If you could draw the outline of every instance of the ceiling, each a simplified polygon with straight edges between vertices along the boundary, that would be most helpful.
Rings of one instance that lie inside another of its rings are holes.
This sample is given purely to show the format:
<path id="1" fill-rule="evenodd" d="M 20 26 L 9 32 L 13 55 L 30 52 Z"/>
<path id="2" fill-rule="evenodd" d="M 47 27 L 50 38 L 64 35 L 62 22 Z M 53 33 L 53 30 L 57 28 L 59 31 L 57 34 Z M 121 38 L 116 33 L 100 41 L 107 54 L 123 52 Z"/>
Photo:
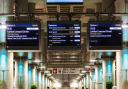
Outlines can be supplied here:
<path id="1" fill-rule="evenodd" d="M 81 37 L 81 50 L 63 50 L 59 50 L 50 51 L 46 49 L 45 48 L 44 55 L 46 60 L 45 61 L 48 67 L 65 67 L 69 68 L 72 67 L 79 68 L 83 67 L 86 62 L 88 62 L 88 58 L 89 58 L 87 50 L 87 41 L 86 36 L 87 36 L 86 32 L 87 28 L 87 23 L 90 18 L 95 18 L 95 16 L 91 15 L 76 14 L 71 17 L 73 21 L 74 20 L 80 20 L 82 22 Z M 83 5 L 48 5 L 44 4 L 44 7 L 41 3 L 40 5 L 40 0 L 38 0 L 37 4 L 36 5 L 36 10 L 40 11 L 38 12 L 53 13 L 92 13 L 96 12 L 96 7 L 97 3 L 101 3 L 101 0 L 96 0 L 94 3 L 94 0 L 86 0 Z M 44 38 L 45 40 L 44 47 L 47 48 L 47 32 L 46 28 L 47 26 L 46 21 L 52 20 L 56 20 L 56 14 L 50 14 L 42 17 L 41 16 L 37 18 L 43 19 L 43 27 L 45 36 Z M 67 14 L 62 14 L 59 16 L 59 20 L 69 20 L 69 15 Z"/>

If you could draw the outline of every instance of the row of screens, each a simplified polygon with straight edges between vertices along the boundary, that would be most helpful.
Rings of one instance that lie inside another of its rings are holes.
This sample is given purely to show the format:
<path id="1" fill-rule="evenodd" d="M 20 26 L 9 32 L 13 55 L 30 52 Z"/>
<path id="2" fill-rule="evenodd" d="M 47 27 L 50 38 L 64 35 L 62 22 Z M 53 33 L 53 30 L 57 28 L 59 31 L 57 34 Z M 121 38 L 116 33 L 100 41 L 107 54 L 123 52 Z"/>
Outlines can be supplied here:
<path id="1" fill-rule="evenodd" d="M 47 44 L 48 50 L 80 50 L 81 48 L 81 22 L 77 21 L 61 22 L 63 21 L 48 21 L 47 24 L 47 40 L 48 40 Z M 7 22 L 6 37 L 6 48 L 9 50 L 39 50 L 40 41 L 41 37 L 41 27 L 39 22 L 31 22 L 27 23 L 21 22 Z M 122 28 L 120 23 L 110 22 L 89 22 L 88 25 L 88 31 L 87 29 L 88 38 L 86 43 L 88 43 L 88 48 L 91 50 L 121 50 L 122 48 Z"/>
<path id="2" fill-rule="evenodd" d="M 47 4 L 83 4 L 83 0 L 47 0 Z"/>

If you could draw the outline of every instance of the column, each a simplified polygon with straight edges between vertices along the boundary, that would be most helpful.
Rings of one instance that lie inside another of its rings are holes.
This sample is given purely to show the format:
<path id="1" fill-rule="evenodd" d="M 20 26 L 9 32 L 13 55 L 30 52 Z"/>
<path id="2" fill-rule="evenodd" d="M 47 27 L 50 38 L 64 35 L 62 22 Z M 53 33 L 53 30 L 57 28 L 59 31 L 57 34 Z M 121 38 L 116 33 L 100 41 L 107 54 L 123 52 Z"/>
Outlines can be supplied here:
<path id="1" fill-rule="evenodd" d="M 102 65 L 99 65 L 98 68 L 98 89 L 102 89 L 103 87 L 103 72 Z"/>
<path id="2" fill-rule="evenodd" d="M 96 80 L 95 73 L 95 68 L 92 72 L 92 89 L 95 89 L 95 84 Z"/>
<path id="3" fill-rule="evenodd" d="M 32 70 L 32 84 L 34 84 L 35 86 L 36 82 L 36 67 L 34 66 Z"/>
<path id="4" fill-rule="evenodd" d="M 45 77 L 43 72 L 42 75 L 42 89 L 45 89 Z"/>
<path id="5" fill-rule="evenodd" d="M 48 79 L 46 75 L 45 76 L 45 89 L 47 89 L 48 83 Z"/>
<path id="6" fill-rule="evenodd" d="M 7 85 L 8 89 L 13 89 L 13 59 L 14 57 L 13 52 L 9 52 L 8 55 L 9 59 L 8 64 L 9 71 L 8 72 L 8 81 Z"/>
<path id="7" fill-rule="evenodd" d="M 38 75 L 39 72 L 36 67 L 36 82 L 37 88 L 39 88 L 38 84 L 39 86 L 39 75 L 38 77 L 39 73 Z"/>
<path id="8" fill-rule="evenodd" d="M 39 89 L 42 89 L 41 85 L 42 83 L 42 79 L 41 72 L 40 70 L 38 74 L 39 78 L 38 81 L 39 79 L 38 87 L 39 85 Z"/>
<path id="9" fill-rule="evenodd" d="M 88 89 L 89 89 L 89 83 L 90 85 L 89 80 L 89 73 L 87 73 L 86 76 L 86 85 Z"/>
<path id="10" fill-rule="evenodd" d="M 29 88 L 27 89 L 31 89 L 31 86 L 33 82 L 32 79 L 32 67 L 33 66 L 29 65 L 28 70 L 28 76 L 29 84 Z"/>
<path id="11" fill-rule="evenodd" d="M 98 66 L 95 66 L 95 74 L 96 80 L 95 85 L 95 89 L 98 89 L 98 81 L 99 83 L 98 78 L 99 80 L 98 71 Z"/>
<path id="12" fill-rule="evenodd" d="M 8 65 L 9 59 L 8 58 L 8 54 L 5 48 L 3 47 L 1 47 L 0 50 L 0 79 L 1 83 L 0 87 L 1 85 L 4 89 L 7 85 L 7 79 L 8 81 L 7 75 L 9 70 Z"/>
<path id="13" fill-rule="evenodd" d="M 113 65 L 112 63 L 113 67 L 113 73 L 112 71 L 113 77 L 113 86 L 116 86 L 116 80 L 117 82 L 116 77 L 116 60 L 113 60 Z"/>
<path id="14" fill-rule="evenodd" d="M 83 79 L 84 85 L 84 89 L 86 89 L 86 80 L 85 75 Z"/>
<path id="15" fill-rule="evenodd" d="M 102 62 L 103 74 L 103 89 L 106 89 L 106 61 L 104 59 Z"/>
<path id="16" fill-rule="evenodd" d="M 28 62 L 27 59 L 24 63 L 24 89 L 28 89 Z"/>
<path id="17" fill-rule="evenodd" d="M 82 89 L 82 80 L 80 80 L 79 83 L 79 89 Z"/>
<path id="18" fill-rule="evenodd" d="M 122 56 L 121 63 L 122 61 L 121 66 L 121 84 L 122 82 L 121 86 L 123 87 L 125 83 L 126 84 L 127 81 L 128 83 L 128 48 L 126 46 L 124 49 L 123 47 L 122 54 L 121 52 Z"/>
<path id="19" fill-rule="evenodd" d="M 17 77 L 17 82 L 18 86 L 17 89 L 25 88 L 24 87 L 24 76 L 25 78 L 24 73 L 24 61 L 21 59 L 17 60 L 18 62 L 18 66 L 17 70 L 18 68 L 17 72 L 18 70 Z"/>
<path id="20" fill-rule="evenodd" d="M 52 81 L 50 79 L 50 88 L 48 89 L 52 89 Z"/>
<path id="21" fill-rule="evenodd" d="M 89 77 L 90 81 L 90 89 L 93 89 L 93 80 L 91 79 L 93 79 L 92 75 L 92 71 L 90 71 L 90 79 Z"/>
<path id="22" fill-rule="evenodd" d="M 19 61 L 15 60 L 15 66 L 14 67 L 15 69 L 14 74 L 15 72 L 14 79 L 14 87 L 17 88 L 18 86 L 18 62 Z"/>
<path id="23" fill-rule="evenodd" d="M 121 81 L 122 83 L 121 78 L 121 52 L 119 51 L 117 52 L 116 53 L 116 59 L 117 69 L 116 73 L 117 75 L 116 79 L 117 77 L 117 89 L 121 89 Z"/>

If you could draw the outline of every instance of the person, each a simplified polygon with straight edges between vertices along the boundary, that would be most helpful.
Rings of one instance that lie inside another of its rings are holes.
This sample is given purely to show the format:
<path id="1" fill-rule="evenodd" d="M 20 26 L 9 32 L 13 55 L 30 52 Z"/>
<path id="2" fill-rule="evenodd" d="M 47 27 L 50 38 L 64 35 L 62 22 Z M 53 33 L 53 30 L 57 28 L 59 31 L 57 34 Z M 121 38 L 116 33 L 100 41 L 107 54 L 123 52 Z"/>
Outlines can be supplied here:
<path id="1" fill-rule="evenodd" d="M 126 80 L 125 80 L 122 85 L 122 89 L 128 89 L 128 81 Z"/>

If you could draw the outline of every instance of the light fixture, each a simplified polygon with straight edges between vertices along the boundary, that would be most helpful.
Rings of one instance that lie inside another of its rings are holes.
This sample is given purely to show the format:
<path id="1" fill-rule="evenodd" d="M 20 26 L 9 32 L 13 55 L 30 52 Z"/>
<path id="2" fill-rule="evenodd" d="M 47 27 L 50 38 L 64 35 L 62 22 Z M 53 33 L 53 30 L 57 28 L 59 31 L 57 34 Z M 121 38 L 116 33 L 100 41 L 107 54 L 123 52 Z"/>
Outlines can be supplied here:
<path id="1" fill-rule="evenodd" d="M 38 59 L 37 59 L 32 62 L 39 63 L 42 61 Z"/>
<path id="2" fill-rule="evenodd" d="M 61 88 L 61 86 L 62 86 L 60 82 L 55 82 L 53 85 L 54 88 Z"/>
<path id="3" fill-rule="evenodd" d="M 1 24 L 0 27 L 0 29 L 7 29 L 7 25 L 5 24 Z"/>
<path id="4" fill-rule="evenodd" d="M 122 28 L 128 28 L 128 24 L 122 24 Z"/>
<path id="5" fill-rule="evenodd" d="M 89 61 L 93 63 L 97 61 L 98 60 L 93 59 Z"/>
<path id="6" fill-rule="evenodd" d="M 72 56 L 69 58 L 74 58 L 72 59 L 76 58 L 76 56 Z"/>
<path id="7" fill-rule="evenodd" d="M 53 74 L 49 73 L 46 75 L 50 77 L 50 76 Z"/>
<path id="8" fill-rule="evenodd" d="M 61 56 L 57 56 L 55 57 L 59 59 L 60 57 Z"/>
<path id="9" fill-rule="evenodd" d="M 77 81 L 73 81 L 70 85 L 70 87 L 74 88 L 78 88 L 78 82 Z"/>
<path id="10" fill-rule="evenodd" d="M 46 67 L 44 63 L 40 63 L 39 66 L 40 69 L 45 69 Z"/>
<path id="11" fill-rule="evenodd" d="M 81 77 L 79 76 L 75 79 L 79 80 Z"/>
<path id="12" fill-rule="evenodd" d="M 82 74 L 78 74 L 81 76 L 85 75 L 81 73 Z"/>
<path id="13" fill-rule="evenodd" d="M 84 70 L 82 70 L 81 73 L 84 74 L 87 72 Z"/>
<path id="14" fill-rule="evenodd" d="M 89 68 L 91 67 L 86 65 L 85 68 Z"/>
<path id="15" fill-rule="evenodd" d="M 51 72 L 47 70 L 43 72 L 46 74 L 49 74 Z"/>

